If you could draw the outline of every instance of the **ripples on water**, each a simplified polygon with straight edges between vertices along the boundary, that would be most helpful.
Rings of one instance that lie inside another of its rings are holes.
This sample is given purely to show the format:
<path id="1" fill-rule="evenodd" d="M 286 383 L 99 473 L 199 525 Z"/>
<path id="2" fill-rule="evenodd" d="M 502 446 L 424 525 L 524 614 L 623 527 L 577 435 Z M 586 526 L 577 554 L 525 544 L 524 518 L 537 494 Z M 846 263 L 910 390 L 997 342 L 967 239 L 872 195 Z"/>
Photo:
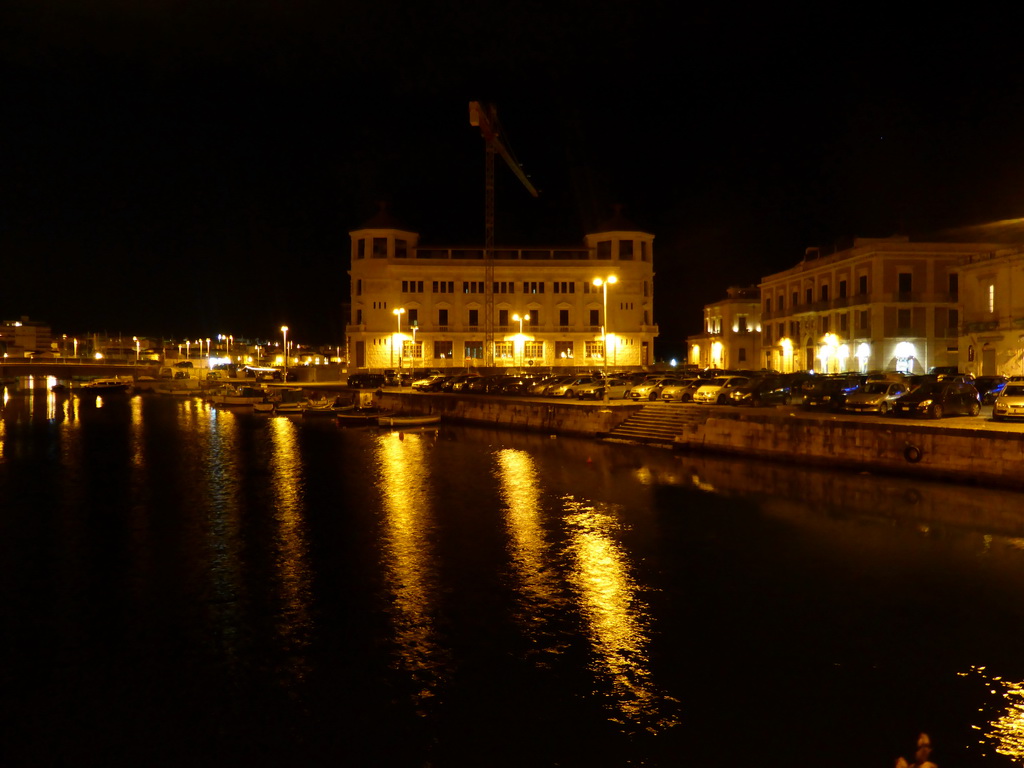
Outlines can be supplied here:
<path id="1" fill-rule="evenodd" d="M 341 428 L 331 420 L 271 417 L 214 409 L 200 401 L 143 396 L 89 400 L 6 389 L 0 421 L 0 585 L 8 665 L 1 678 L 14 756 L 41 765 L 254 765 L 539 766 L 799 764 L 892 765 L 927 730 L 939 765 L 1006 765 L 1023 763 L 1024 666 L 1018 658 L 1024 531 L 1017 494 L 669 453 L 595 442 L 463 428 L 404 432 Z"/>

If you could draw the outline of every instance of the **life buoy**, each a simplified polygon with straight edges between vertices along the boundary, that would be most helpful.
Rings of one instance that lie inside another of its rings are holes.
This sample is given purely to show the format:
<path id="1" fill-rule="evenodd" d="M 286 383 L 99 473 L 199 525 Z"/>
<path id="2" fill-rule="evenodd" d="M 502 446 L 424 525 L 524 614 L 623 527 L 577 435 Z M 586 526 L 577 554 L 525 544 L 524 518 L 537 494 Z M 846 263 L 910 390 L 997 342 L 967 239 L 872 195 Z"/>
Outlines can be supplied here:
<path id="1" fill-rule="evenodd" d="M 903 453 L 905 460 L 910 463 L 916 463 L 920 462 L 923 456 L 922 450 L 916 446 L 911 444 L 907 444 Z"/>

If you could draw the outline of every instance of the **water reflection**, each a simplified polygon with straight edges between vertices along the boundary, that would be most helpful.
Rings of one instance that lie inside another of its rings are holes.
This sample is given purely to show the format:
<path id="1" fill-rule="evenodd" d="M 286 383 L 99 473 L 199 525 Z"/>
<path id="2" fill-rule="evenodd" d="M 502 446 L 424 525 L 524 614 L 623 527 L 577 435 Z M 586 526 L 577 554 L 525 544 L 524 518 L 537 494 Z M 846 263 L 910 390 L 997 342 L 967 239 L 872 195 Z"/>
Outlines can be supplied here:
<path id="1" fill-rule="evenodd" d="M 554 624 L 550 620 L 565 607 L 567 602 L 562 589 L 561 577 L 555 567 L 543 523 L 543 510 L 537 470 L 533 456 L 526 451 L 514 449 L 498 449 L 495 455 L 497 466 L 496 474 L 504 507 L 505 524 L 509 533 L 512 565 L 519 587 L 518 623 L 530 641 L 535 652 L 556 655 L 567 645 L 567 639 L 556 640 L 558 636 L 550 627 Z"/>
<path id="2" fill-rule="evenodd" d="M 268 422 L 271 444 L 270 467 L 274 501 L 274 518 L 278 525 L 278 534 L 275 540 L 277 551 L 275 559 L 281 608 L 276 627 L 283 647 L 292 657 L 292 672 L 298 680 L 308 672 L 308 665 L 299 652 L 308 646 L 313 630 L 309 609 L 311 597 L 311 576 L 309 568 L 304 496 L 305 480 L 301 453 L 298 447 L 296 424 L 288 419 L 274 419 Z"/>
<path id="3" fill-rule="evenodd" d="M 190 433 L 194 435 L 197 451 L 185 459 L 191 464 L 186 471 L 197 473 L 202 491 L 200 499 L 207 508 L 207 539 L 209 579 L 212 599 L 210 605 L 212 623 L 217 629 L 217 639 L 224 657 L 230 667 L 240 658 L 243 584 L 241 561 L 242 542 L 240 517 L 242 513 L 241 488 L 240 483 L 243 473 L 238 461 L 239 427 L 233 415 L 224 413 L 224 418 L 217 420 L 215 412 L 206 412 L 209 418 L 199 421 L 189 403 L 180 403 L 177 413 L 178 422 L 191 423 Z"/>
<path id="4" fill-rule="evenodd" d="M 632 576 L 627 552 L 616 540 L 620 525 L 613 511 L 568 497 L 564 500 L 565 522 L 569 528 L 568 554 L 571 562 L 569 580 L 577 592 L 595 656 L 595 670 L 607 683 L 620 721 L 641 726 L 655 733 L 678 723 L 676 715 L 665 704 L 673 701 L 660 694 L 652 681 L 648 654 L 650 617 L 638 594 L 640 589 Z"/>
<path id="5" fill-rule="evenodd" d="M 983 738 L 978 742 L 982 749 L 990 749 L 998 754 L 1012 758 L 1018 763 L 1024 763 L 1024 682 L 1007 680 L 997 675 L 990 674 L 984 666 L 971 667 L 970 675 L 979 678 L 985 685 L 991 697 L 996 699 L 992 706 L 991 720 L 983 725 L 975 725 L 975 730 L 981 731 Z"/>
<path id="6" fill-rule="evenodd" d="M 413 700 L 420 708 L 435 696 L 449 659 L 438 640 L 435 616 L 438 598 L 438 582 L 431 539 L 434 525 L 431 492 L 432 479 L 426 459 L 427 441 L 434 439 L 429 433 L 404 433 L 393 431 L 380 434 L 376 441 L 376 463 L 379 474 L 377 485 L 382 499 L 385 580 L 391 597 L 390 611 L 400 668 L 408 673 L 414 685 Z"/>

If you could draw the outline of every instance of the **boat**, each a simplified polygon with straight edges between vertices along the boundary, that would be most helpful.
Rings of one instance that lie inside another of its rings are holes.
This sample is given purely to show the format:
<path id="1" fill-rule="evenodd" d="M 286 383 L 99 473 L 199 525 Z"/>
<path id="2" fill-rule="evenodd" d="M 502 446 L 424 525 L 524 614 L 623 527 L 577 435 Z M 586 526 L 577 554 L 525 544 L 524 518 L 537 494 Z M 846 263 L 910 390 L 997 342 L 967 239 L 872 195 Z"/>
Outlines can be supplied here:
<path id="1" fill-rule="evenodd" d="M 255 413 L 273 413 L 275 410 L 275 403 L 271 402 L 259 402 L 251 404 Z"/>
<path id="2" fill-rule="evenodd" d="M 307 400 L 304 408 L 302 412 L 304 416 L 332 415 L 339 409 L 337 405 L 337 398 L 323 398 L 315 400 Z"/>
<path id="3" fill-rule="evenodd" d="M 262 403 L 266 401 L 266 394 L 264 390 L 258 388 L 245 386 L 241 387 L 226 386 L 209 394 L 208 399 L 214 406 L 227 407 L 251 407 L 257 403 Z"/>
<path id="4" fill-rule="evenodd" d="M 362 425 L 377 424 L 380 417 L 391 413 L 376 407 L 362 408 L 353 408 L 335 411 L 335 416 L 339 424 L 350 425 Z"/>
<path id="5" fill-rule="evenodd" d="M 133 385 L 133 380 L 129 378 L 116 377 L 99 378 L 79 384 L 76 389 L 81 393 L 96 394 L 102 394 L 125 393 Z"/>
<path id="6" fill-rule="evenodd" d="M 392 427 L 412 427 L 427 426 L 438 424 L 441 420 L 441 416 L 438 414 L 391 414 L 378 416 L 377 422 L 379 426 Z"/>

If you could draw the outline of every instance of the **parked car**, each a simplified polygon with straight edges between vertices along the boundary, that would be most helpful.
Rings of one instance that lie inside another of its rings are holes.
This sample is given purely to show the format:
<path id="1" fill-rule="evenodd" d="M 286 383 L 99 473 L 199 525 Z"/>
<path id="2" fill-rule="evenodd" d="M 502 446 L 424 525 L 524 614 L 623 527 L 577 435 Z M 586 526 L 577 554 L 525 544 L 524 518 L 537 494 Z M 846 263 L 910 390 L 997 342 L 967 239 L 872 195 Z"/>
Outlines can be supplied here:
<path id="1" fill-rule="evenodd" d="M 692 400 L 692 393 L 698 387 L 707 381 L 696 378 L 688 378 L 667 385 L 662 388 L 659 396 L 662 401 L 667 402 L 688 402 Z"/>
<path id="2" fill-rule="evenodd" d="M 529 394 L 537 396 L 546 396 L 549 389 L 556 385 L 564 382 L 574 377 L 563 374 L 553 375 L 541 379 L 532 385 L 530 389 Z"/>
<path id="3" fill-rule="evenodd" d="M 791 389 L 784 379 L 777 376 L 768 376 L 751 379 L 746 385 L 733 388 L 729 396 L 732 403 L 738 405 L 748 405 L 754 407 L 775 404 L 789 405 L 791 401 Z"/>
<path id="4" fill-rule="evenodd" d="M 556 383 L 545 392 L 545 397 L 560 397 L 575 398 L 579 387 L 599 381 L 593 376 L 588 374 L 583 376 L 572 377 L 564 381 Z"/>
<path id="5" fill-rule="evenodd" d="M 738 376 L 721 376 L 706 382 L 693 393 L 693 402 L 708 404 L 726 404 L 730 402 L 730 395 L 733 390 L 748 385 L 750 378 Z"/>
<path id="6" fill-rule="evenodd" d="M 527 394 L 530 388 L 537 380 L 528 376 L 518 375 L 508 375 L 503 377 L 497 392 L 501 394 L 510 395 L 518 395 Z"/>
<path id="7" fill-rule="evenodd" d="M 438 384 L 446 378 L 444 374 L 436 373 L 417 379 L 412 382 L 412 388 L 419 391 L 435 391 L 435 384 Z"/>
<path id="8" fill-rule="evenodd" d="M 804 406 L 810 409 L 833 410 L 840 410 L 843 405 L 848 394 L 860 387 L 864 380 L 863 376 L 857 375 L 837 374 L 839 375 L 819 375 L 805 382 L 803 386 L 804 400 Z"/>
<path id="9" fill-rule="evenodd" d="M 964 415 L 977 416 L 981 409 L 981 402 L 976 388 L 970 383 L 954 380 L 923 383 L 915 389 L 894 401 L 892 409 L 893 414 L 899 416 L 927 416 L 937 419 L 947 415 Z"/>
<path id="10" fill-rule="evenodd" d="M 613 377 L 608 379 L 596 380 L 578 387 L 576 393 L 577 399 L 604 399 L 606 390 L 608 399 L 620 399 L 629 397 L 629 392 L 634 385 L 631 380 Z"/>
<path id="11" fill-rule="evenodd" d="M 444 381 L 441 387 L 441 391 L 448 392 L 462 392 L 468 380 L 478 378 L 480 374 L 474 373 L 463 373 L 454 375 Z"/>
<path id="12" fill-rule="evenodd" d="M 983 404 L 993 404 L 995 400 L 1006 385 L 1008 381 L 1007 376 L 997 375 L 991 375 L 987 376 L 980 376 L 973 382 L 975 387 L 981 396 Z"/>
<path id="13" fill-rule="evenodd" d="M 886 415 L 890 412 L 894 401 L 908 392 L 908 386 L 904 383 L 880 380 L 869 380 L 860 387 L 846 395 L 845 401 L 842 406 L 843 411 L 858 413 L 877 413 L 881 415 Z"/>
<path id="14" fill-rule="evenodd" d="M 1011 381 L 1007 382 L 1000 393 L 996 398 L 994 403 L 992 417 L 994 421 L 1001 421 L 1012 418 L 1024 418 L 1024 381 Z"/>
<path id="15" fill-rule="evenodd" d="M 463 386 L 463 391 L 476 394 L 494 394 L 500 391 L 505 375 L 506 374 L 488 374 L 480 376 L 468 378 Z"/>
<path id="16" fill-rule="evenodd" d="M 663 387 L 675 383 L 680 380 L 670 377 L 658 377 L 647 379 L 634 385 L 630 391 L 629 397 L 634 400 L 657 400 Z"/>

